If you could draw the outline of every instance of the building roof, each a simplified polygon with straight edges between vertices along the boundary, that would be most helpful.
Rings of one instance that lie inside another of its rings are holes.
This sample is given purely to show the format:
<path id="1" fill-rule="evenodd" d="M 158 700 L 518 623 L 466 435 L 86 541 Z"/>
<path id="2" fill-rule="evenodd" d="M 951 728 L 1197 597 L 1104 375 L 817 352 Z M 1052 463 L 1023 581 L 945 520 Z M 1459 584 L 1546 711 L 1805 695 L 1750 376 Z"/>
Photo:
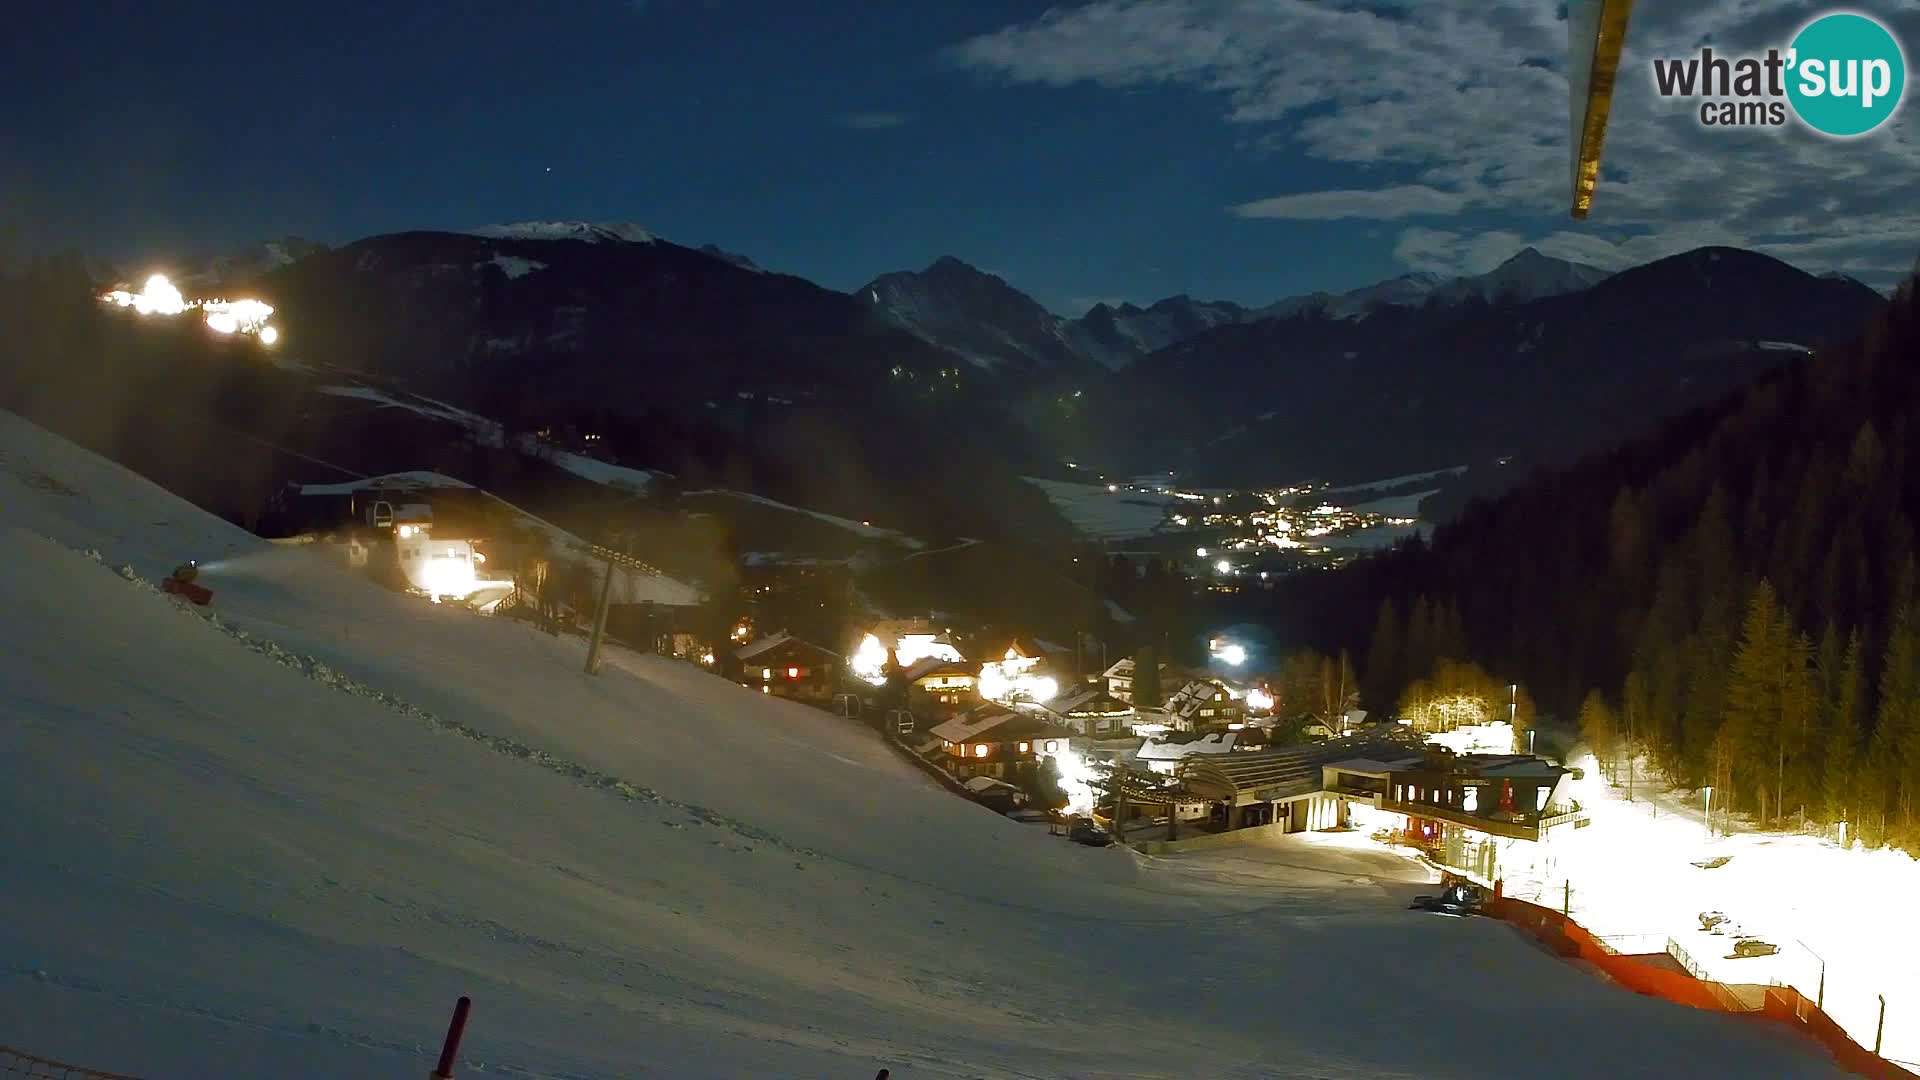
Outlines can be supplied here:
<path id="1" fill-rule="evenodd" d="M 1322 788 L 1322 768 L 1328 763 L 1364 758 L 1368 759 L 1405 757 L 1411 745 L 1397 732 L 1367 732 L 1310 744 L 1243 753 L 1198 755 L 1187 757 L 1179 767 L 1179 774 L 1190 790 L 1204 797 L 1230 801 L 1249 796 L 1252 801 L 1265 801 L 1305 794 Z"/>
<path id="2" fill-rule="evenodd" d="M 951 743 L 982 742 L 1004 743 L 1018 740 L 1069 739 L 1079 733 L 1054 723 L 1044 715 L 1029 715 L 1011 711 L 990 703 L 962 713 L 931 729 L 931 733 Z"/>
<path id="3" fill-rule="evenodd" d="M 966 661 L 949 661 L 936 657 L 924 657 L 904 669 L 903 676 L 910 682 L 937 675 L 962 675 L 971 676 L 978 675 L 980 667 L 979 663 Z"/>
<path id="4" fill-rule="evenodd" d="M 1185 741 L 1176 741 L 1172 739 L 1148 740 L 1137 750 L 1137 757 L 1142 760 L 1174 761 L 1191 755 L 1231 753 L 1239 740 L 1240 732 L 1215 732 Z"/>
<path id="5" fill-rule="evenodd" d="M 1363 775 L 1384 777 L 1396 771 L 1403 771 L 1424 761 L 1424 754 L 1398 758 L 1383 754 L 1383 758 L 1359 757 L 1338 761 L 1325 763 L 1323 767 Z"/>
<path id="6" fill-rule="evenodd" d="M 995 705 L 983 705 L 956 715 L 930 729 L 930 733 L 950 743 L 960 743 L 979 740 L 982 735 L 1008 722 L 1020 718 L 1014 711 Z"/>
<path id="7" fill-rule="evenodd" d="M 1103 685 L 1094 684 L 1070 689 L 1058 695 L 1044 705 L 1047 710 L 1061 716 L 1070 716 L 1078 714 L 1107 714 L 1134 713 L 1134 707 L 1112 696 Z"/>
<path id="8" fill-rule="evenodd" d="M 782 631 L 758 639 L 734 652 L 736 658 L 743 662 L 751 660 L 785 645 L 791 644 L 832 659 L 839 659 L 839 655 Z"/>
<path id="9" fill-rule="evenodd" d="M 1455 770 L 1467 771 L 1491 778 L 1520 779 L 1556 779 L 1570 770 L 1530 755 L 1493 755 L 1471 754 L 1455 756 Z"/>
<path id="10" fill-rule="evenodd" d="M 1165 709 L 1170 714 L 1189 720 L 1202 706 L 1213 702 L 1216 696 L 1225 692 L 1225 688 L 1211 681 L 1194 679 L 1187 682 L 1177 691 L 1167 699 Z"/>

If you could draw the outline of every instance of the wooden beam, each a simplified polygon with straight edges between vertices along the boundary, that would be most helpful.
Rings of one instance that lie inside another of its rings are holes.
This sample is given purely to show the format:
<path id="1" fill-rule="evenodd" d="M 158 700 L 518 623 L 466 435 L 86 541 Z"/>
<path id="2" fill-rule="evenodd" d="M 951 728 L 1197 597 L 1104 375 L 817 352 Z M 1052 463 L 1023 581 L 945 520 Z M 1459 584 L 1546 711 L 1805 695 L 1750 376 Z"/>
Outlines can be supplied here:
<path id="1" fill-rule="evenodd" d="M 1575 0 L 1581 16 L 1569 11 L 1570 78 L 1577 80 L 1570 88 L 1572 99 L 1574 152 L 1571 212 L 1575 219 L 1585 219 L 1591 210 L 1598 179 L 1601 156 L 1633 0 Z M 1594 29 L 1589 40 L 1585 23 L 1591 19 Z M 1583 70 L 1585 75 L 1584 88 L 1577 83 Z"/>

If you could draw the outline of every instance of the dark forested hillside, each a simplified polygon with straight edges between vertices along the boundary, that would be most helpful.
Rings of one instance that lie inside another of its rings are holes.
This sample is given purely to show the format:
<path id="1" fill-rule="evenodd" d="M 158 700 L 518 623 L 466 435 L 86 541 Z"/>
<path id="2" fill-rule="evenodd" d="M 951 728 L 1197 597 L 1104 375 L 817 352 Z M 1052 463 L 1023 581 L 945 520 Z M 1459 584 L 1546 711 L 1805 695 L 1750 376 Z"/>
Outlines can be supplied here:
<path id="1" fill-rule="evenodd" d="M 1501 500 L 1477 503 L 1432 538 L 1336 574 L 1303 581 L 1280 601 L 1290 612 L 1317 612 L 1319 644 L 1371 643 L 1367 690 L 1377 706 L 1391 706 L 1409 680 L 1427 674 L 1405 658 L 1445 643 L 1534 688 L 1544 708 L 1570 718 L 1585 700 L 1588 719 L 1645 744 L 1678 779 L 1730 792 L 1735 804 L 1768 819 L 1802 814 L 1815 821 L 1846 821 L 1867 842 L 1920 843 L 1920 581 L 1916 580 L 1916 522 L 1920 515 L 1920 311 L 1910 279 L 1862 340 L 1774 373 L 1726 402 L 1678 417 L 1632 445 L 1538 477 Z"/>

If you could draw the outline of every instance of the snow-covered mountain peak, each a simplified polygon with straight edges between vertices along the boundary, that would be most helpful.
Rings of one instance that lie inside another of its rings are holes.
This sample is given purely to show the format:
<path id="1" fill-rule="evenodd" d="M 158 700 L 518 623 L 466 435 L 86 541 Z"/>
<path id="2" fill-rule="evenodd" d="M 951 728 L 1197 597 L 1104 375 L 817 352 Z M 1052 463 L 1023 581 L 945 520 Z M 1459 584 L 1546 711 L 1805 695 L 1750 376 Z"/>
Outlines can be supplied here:
<path id="1" fill-rule="evenodd" d="M 470 230 L 472 235 L 494 238 L 540 240 L 576 240 L 593 243 L 619 242 L 652 243 L 658 239 L 653 233 L 639 225 L 629 222 L 529 221 L 507 224 L 486 225 Z"/>

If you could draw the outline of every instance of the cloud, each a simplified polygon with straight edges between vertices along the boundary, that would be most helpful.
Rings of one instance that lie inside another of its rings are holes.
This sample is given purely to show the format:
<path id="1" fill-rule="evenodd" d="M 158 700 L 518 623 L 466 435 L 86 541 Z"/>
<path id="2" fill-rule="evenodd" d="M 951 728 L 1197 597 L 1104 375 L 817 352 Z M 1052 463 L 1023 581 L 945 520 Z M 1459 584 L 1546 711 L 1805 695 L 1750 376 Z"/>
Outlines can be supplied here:
<path id="1" fill-rule="evenodd" d="M 1710 0 L 1637 6 L 1618 85 L 1605 155 L 1606 170 L 1590 222 L 1576 225 L 1568 216 L 1570 158 L 1564 5 L 1535 0 L 1480 0 L 1472 5 L 1371 0 L 1094 0 L 966 40 L 947 53 L 952 64 L 999 83 L 1048 87 L 1173 88 L 1211 97 L 1223 122 L 1244 130 L 1247 145 L 1296 152 L 1376 179 L 1377 186 L 1347 183 L 1231 206 L 1239 218 L 1429 220 L 1402 233 L 1398 250 L 1409 265 L 1463 264 L 1483 257 L 1463 222 L 1442 239 L 1447 221 L 1472 212 L 1548 248 L 1619 259 L 1683 249 L 1701 239 L 1755 248 L 1814 270 L 1839 269 L 1879 284 L 1907 270 L 1920 247 L 1920 209 L 1911 197 L 1911 176 L 1920 175 L 1920 107 L 1910 100 L 1889 125 L 1862 139 L 1832 142 L 1798 128 L 1712 131 L 1699 125 L 1696 107 L 1657 96 L 1650 74 L 1654 56 L 1682 56 L 1705 43 L 1730 54 L 1780 45 L 1824 6 L 1805 0 Z M 1903 41 L 1920 42 L 1920 6 L 1875 12 Z"/>
<path id="2" fill-rule="evenodd" d="M 1234 206 L 1230 211 L 1239 217 L 1302 220 L 1327 220 L 1351 218 L 1389 220 L 1418 215 L 1449 215 L 1458 213 L 1471 203 L 1473 196 L 1464 192 L 1451 192 L 1424 185 L 1403 185 L 1375 190 L 1329 190 L 1271 197 Z"/>
<path id="3" fill-rule="evenodd" d="M 1492 231 L 1468 234 L 1421 227 L 1412 227 L 1403 231 L 1393 251 L 1396 259 L 1413 270 L 1429 272 L 1449 277 L 1488 272 L 1514 254 L 1526 242 L 1520 234 L 1507 231 Z"/>
<path id="4" fill-rule="evenodd" d="M 910 123 L 912 118 L 909 114 L 884 111 L 856 111 L 840 113 L 833 117 L 833 122 L 836 126 L 856 130 L 882 130 L 900 127 Z"/>

